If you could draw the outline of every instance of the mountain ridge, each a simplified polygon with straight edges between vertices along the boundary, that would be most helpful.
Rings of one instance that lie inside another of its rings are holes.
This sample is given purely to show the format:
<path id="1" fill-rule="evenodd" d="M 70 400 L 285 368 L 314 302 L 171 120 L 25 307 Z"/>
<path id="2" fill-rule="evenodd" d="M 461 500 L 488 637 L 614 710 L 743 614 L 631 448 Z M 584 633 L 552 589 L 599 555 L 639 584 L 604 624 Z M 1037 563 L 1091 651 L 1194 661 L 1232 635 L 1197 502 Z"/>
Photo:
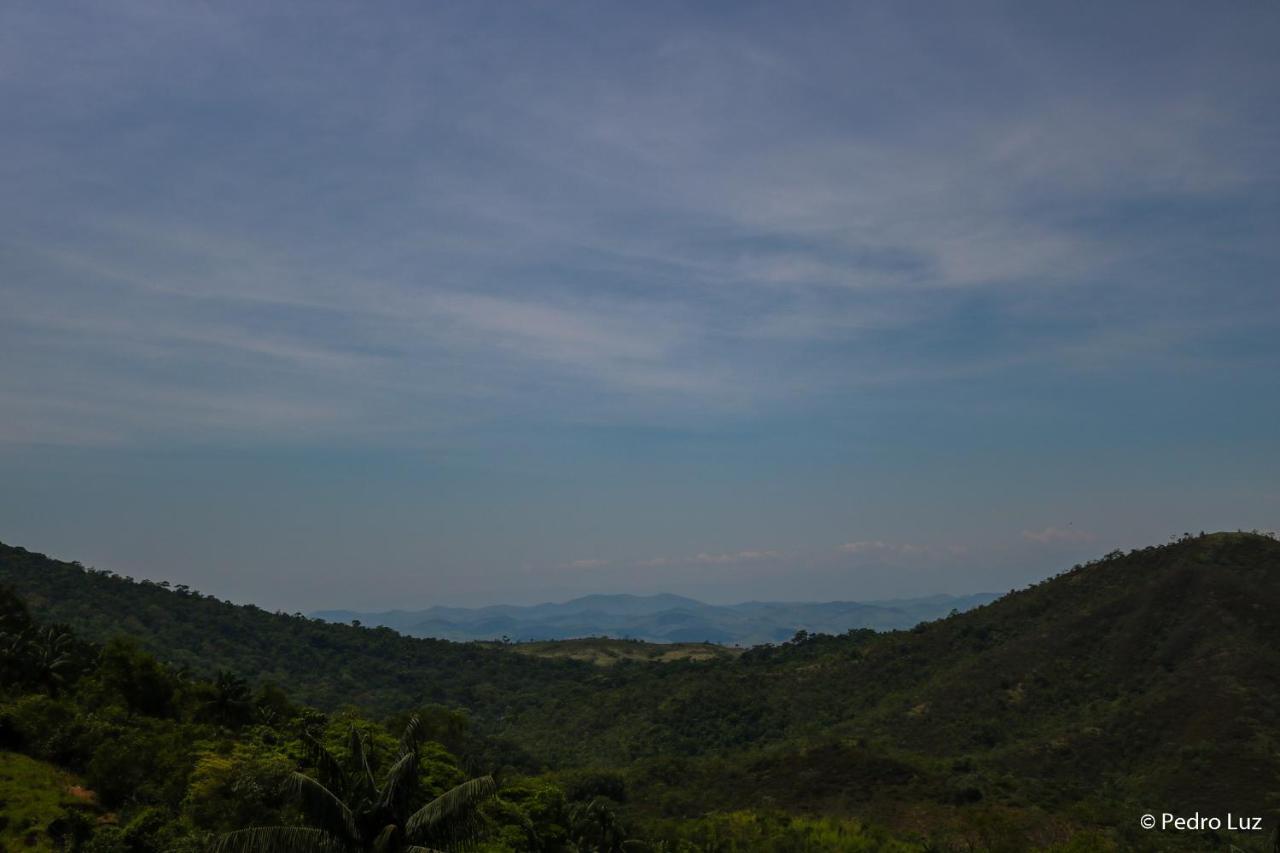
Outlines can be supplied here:
<path id="1" fill-rule="evenodd" d="M 435 606 L 420 610 L 356 611 L 343 609 L 314 611 L 310 616 L 329 622 L 388 627 L 411 636 L 462 641 L 480 640 L 549 641 L 599 636 L 653 642 L 710 642 L 747 646 L 788 640 L 798 632 L 839 633 L 854 629 L 898 630 L 991 602 L 1000 596 L 988 592 L 961 596 L 939 594 L 923 597 L 862 602 L 854 601 L 809 601 L 787 602 L 750 601 L 718 606 L 683 596 L 665 593 L 654 595 L 592 594 L 561 602 L 549 602 L 533 605 L 492 605 L 474 608 Z"/>

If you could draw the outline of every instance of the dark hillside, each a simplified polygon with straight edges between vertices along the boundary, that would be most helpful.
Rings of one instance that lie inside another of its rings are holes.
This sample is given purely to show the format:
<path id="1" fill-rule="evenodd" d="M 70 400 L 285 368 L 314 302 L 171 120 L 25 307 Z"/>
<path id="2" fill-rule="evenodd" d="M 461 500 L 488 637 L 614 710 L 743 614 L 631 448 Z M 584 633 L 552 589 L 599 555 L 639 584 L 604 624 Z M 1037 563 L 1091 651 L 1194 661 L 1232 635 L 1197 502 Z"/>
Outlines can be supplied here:
<path id="1" fill-rule="evenodd" d="M 1055 808 L 1098 801 L 1166 803 L 1170 809 L 1274 812 L 1280 805 L 1280 715 L 1280 542 L 1251 534 L 1214 534 L 1124 554 L 1111 555 L 976 610 L 904 632 L 808 638 L 779 647 L 748 650 L 737 662 L 704 669 L 670 666 L 651 682 L 618 683 L 586 705 L 552 697 L 516 718 L 517 737 L 567 761 L 640 762 L 661 789 L 664 775 L 702 772 L 686 763 L 691 755 L 722 766 L 724 754 L 742 756 L 732 767 L 740 785 L 701 788 L 695 808 L 726 807 L 766 795 L 804 808 L 849 801 L 849 790 L 829 791 L 831 778 L 876 778 L 881 793 L 902 781 L 902 773 L 870 773 L 905 756 L 914 764 L 915 786 L 900 792 L 903 797 L 971 798 Z M 575 741 L 558 737 L 559 730 L 586 734 Z M 832 762 L 832 755 L 861 755 L 858 760 Z M 796 768 L 817 764 L 807 776 Z"/>
<path id="2" fill-rule="evenodd" d="M 842 670 L 890 688 L 881 700 L 851 720 L 857 729 L 880 736 L 900 747 L 944 755 L 983 751 L 1002 767 L 1030 775 L 1052 766 L 1052 785 L 1044 795 L 1083 796 L 1096 787 L 1103 769 L 1116 782 L 1141 779 L 1142 789 L 1160 791 L 1170 803 L 1192 803 L 1205 808 L 1265 808 L 1266 791 L 1280 789 L 1280 755 L 1273 739 L 1280 717 L 1280 542 L 1249 534 L 1215 534 L 1105 559 L 1012 595 L 971 614 L 931 624 L 892 643 L 871 646 L 865 659 Z M 1273 780 L 1269 789 L 1251 784 L 1262 777 Z"/>
<path id="3" fill-rule="evenodd" d="M 488 719 L 499 717 L 507 706 L 520 703 L 526 690 L 542 691 L 560 681 L 590 675 L 595 669 L 588 664 L 518 655 L 476 645 L 404 637 L 388 629 L 369 629 L 319 622 L 297 615 L 271 613 L 253 606 L 238 606 L 187 590 L 145 581 L 139 582 L 54 559 L 24 549 L 0 544 L 0 584 L 13 588 L 41 621 L 67 624 L 87 638 L 100 642 L 122 634 L 137 639 L 144 648 L 169 662 L 202 673 L 224 668 L 257 682 L 284 684 L 299 700 L 326 709 L 352 704 L 378 713 L 390 713 L 430 703 L 461 705 Z"/>
<path id="4" fill-rule="evenodd" d="M 168 660 L 205 671 L 224 666 L 257 680 L 276 680 L 307 701 L 331 708 L 348 702 L 386 713 L 434 701 L 471 708 L 490 734 L 501 735 L 549 766 L 623 770 L 636 812 L 655 819 L 701 815 L 714 810 L 765 808 L 866 817 L 902 828 L 967 820 L 964 815 L 1014 815 L 1026 835 L 1049 814 L 1079 826 L 1131 826 L 1140 809 L 1265 814 L 1271 827 L 1280 802 L 1280 541 L 1254 534 L 1211 534 L 1098 560 L 969 612 L 900 632 L 801 636 L 786 644 L 749 649 L 735 659 L 651 661 L 623 657 L 607 667 L 512 652 L 506 648 L 404 638 L 387 629 L 362 629 L 231 605 L 179 590 L 115 578 L 14 548 L 0 548 L 0 583 L 15 587 L 39 619 L 69 623 L 95 640 L 128 633 Z"/>

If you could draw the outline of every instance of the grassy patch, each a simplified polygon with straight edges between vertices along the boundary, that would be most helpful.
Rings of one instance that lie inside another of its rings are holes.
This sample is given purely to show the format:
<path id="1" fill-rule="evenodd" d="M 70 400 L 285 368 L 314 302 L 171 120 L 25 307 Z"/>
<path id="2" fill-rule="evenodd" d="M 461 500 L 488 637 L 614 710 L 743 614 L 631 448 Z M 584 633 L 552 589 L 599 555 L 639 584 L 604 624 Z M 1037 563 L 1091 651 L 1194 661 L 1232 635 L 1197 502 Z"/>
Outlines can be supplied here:
<path id="1" fill-rule="evenodd" d="M 66 813 L 67 809 L 84 805 L 84 800 L 70 792 L 75 780 L 70 775 L 52 766 L 15 753 L 0 752 L 0 850 L 53 850 L 52 841 L 44 831 L 50 823 Z"/>
<path id="2" fill-rule="evenodd" d="M 520 643 L 506 646 L 510 650 L 534 657 L 583 661 L 599 666 L 610 666 L 623 661 L 667 662 L 690 661 L 731 660 L 741 655 L 741 649 L 705 643 L 653 643 L 635 640 L 600 638 Z"/>

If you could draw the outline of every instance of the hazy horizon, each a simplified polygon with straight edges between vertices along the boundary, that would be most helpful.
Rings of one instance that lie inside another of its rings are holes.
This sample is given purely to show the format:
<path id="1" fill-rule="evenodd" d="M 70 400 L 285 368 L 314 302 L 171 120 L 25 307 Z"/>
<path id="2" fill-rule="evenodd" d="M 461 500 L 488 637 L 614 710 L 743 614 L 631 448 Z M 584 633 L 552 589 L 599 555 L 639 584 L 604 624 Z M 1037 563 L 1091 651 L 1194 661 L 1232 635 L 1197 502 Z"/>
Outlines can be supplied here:
<path id="1" fill-rule="evenodd" d="M 600 592 L 683 594 L 709 602 L 863 600 L 1008 591 L 1112 550 L 1161 543 L 1184 532 L 1280 527 L 1280 23 L 1280 5 L 966 3 L 537 5 L 158 4 L 130 0 L 109 4 L 7 4 L 0 12 L 0 465 L 0 540 L 61 558 L 288 611 L 536 603 Z"/>
<path id="2" fill-rule="evenodd" d="M 99 562 L 78 556 L 54 553 L 0 536 L 0 542 L 68 562 L 75 562 L 94 570 L 107 570 L 132 580 L 185 584 L 195 591 L 239 605 L 254 605 L 270 610 L 311 613 L 346 610 L 367 613 L 426 610 L 436 606 L 478 609 L 494 606 L 530 607 L 563 603 L 590 596 L 618 596 L 651 597 L 670 595 L 689 598 L 714 606 L 728 606 L 757 602 L 780 604 L 810 604 L 844 602 L 876 604 L 944 596 L 959 598 L 989 594 L 1000 595 L 1041 582 L 1080 563 L 1105 556 L 1102 550 L 1054 567 L 1042 574 L 1032 574 L 1003 588 L 946 589 L 921 587 L 920 591 L 878 595 L 857 593 L 787 597 L 785 591 L 774 597 L 740 595 L 736 584 L 723 582 L 707 584 L 705 593 L 676 591 L 697 586 L 674 581 L 671 588 L 645 587 L 641 585 L 608 584 L 593 588 L 553 587 L 545 584 L 530 589 L 514 588 L 504 597 L 500 592 L 433 598 L 429 593 L 419 598 L 406 599 L 403 592 L 393 599 L 350 597 L 335 603 L 321 603 L 302 606 L 297 603 L 308 598 L 306 593 L 293 598 L 278 593 L 259 596 L 228 594 L 189 579 L 192 574 L 179 564 L 150 573 L 140 573 L 126 565 Z M 906 572 L 882 562 L 863 572 L 859 577 L 921 583 L 920 579 L 938 576 L 919 572 L 913 579 L 905 578 Z M 1123 550 L 1161 544 L 1176 537 L 1172 535 L 1166 539 L 1132 543 L 1127 546 L 1108 550 Z M 204 576 L 216 580 L 221 573 L 213 572 Z M 374 602 L 363 606 L 351 602 L 362 600 Z M 890 582 L 885 588 L 905 588 Z M 393 603 L 378 604 L 386 599 Z"/>
<path id="3" fill-rule="evenodd" d="M 810 604 L 833 603 L 829 601 L 799 600 L 772 600 L 765 602 L 756 599 L 742 600 L 734 600 L 716 603 L 677 594 L 675 593 L 592 593 L 581 595 L 569 600 L 553 601 L 539 601 L 531 604 L 517 605 L 498 604 L 459 608 L 478 610 L 488 607 L 515 606 L 527 608 L 548 605 L 556 605 L 582 600 L 600 598 L 651 599 L 668 597 L 718 606 L 732 606 L 759 603 L 798 604 Z M 898 599 L 882 599 L 853 602 L 866 604 L 885 603 L 892 601 L 915 601 L 927 598 L 940 598 L 949 599 L 966 597 L 946 594 L 940 594 L 936 596 L 926 596 Z M 404 610 L 415 610 L 419 608 L 397 607 L 381 612 L 392 612 Z M 991 593 L 976 592 L 971 595 L 982 595 Z M 332 610 L 345 610 L 348 608 L 335 608 Z M 314 612 L 326 612 L 324 609 Z"/>

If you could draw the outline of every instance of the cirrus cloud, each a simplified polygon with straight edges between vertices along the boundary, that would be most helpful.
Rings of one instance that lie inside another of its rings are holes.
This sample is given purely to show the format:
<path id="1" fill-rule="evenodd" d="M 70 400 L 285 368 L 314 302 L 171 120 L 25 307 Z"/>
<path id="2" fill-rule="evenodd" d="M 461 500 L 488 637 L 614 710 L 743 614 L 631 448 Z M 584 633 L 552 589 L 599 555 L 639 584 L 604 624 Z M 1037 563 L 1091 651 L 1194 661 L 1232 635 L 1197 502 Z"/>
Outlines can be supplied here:
<path id="1" fill-rule="evenodd" d="M 1069 528 L 1046 527 L 1040 530 L 1033 531 L 1029 530 L 1023 531 L 1022 536 L 1027 541 L 1043 545 L 1054 544 L 1081 544 L 1094 542 L 1097 537 L 1091 532 Z"/>

